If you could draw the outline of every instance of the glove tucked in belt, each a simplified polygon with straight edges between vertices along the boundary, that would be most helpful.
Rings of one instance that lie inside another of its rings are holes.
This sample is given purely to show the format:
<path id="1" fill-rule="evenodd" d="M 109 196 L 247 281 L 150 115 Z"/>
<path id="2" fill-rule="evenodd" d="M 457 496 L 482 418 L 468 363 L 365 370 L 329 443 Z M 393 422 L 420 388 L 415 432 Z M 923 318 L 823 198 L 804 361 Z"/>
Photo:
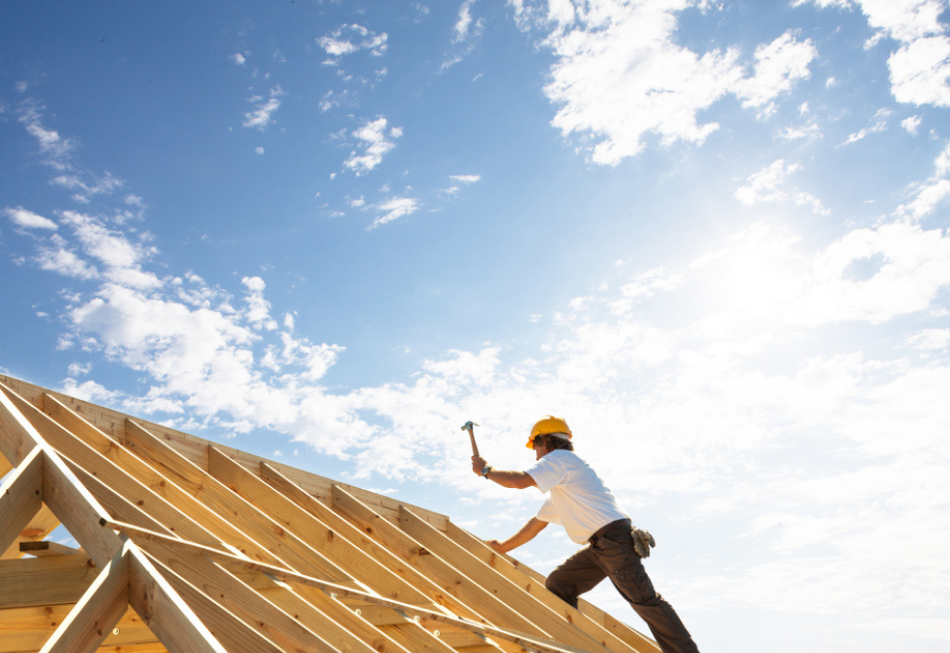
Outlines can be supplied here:
<path id="1" fill-rule="evenodd" d="M 635 549 L 637 553 L 641 558 L 645 558 L 649 557 L 651 553 L 650 549 L 656 546 L 655 539 L 649 531 L 643 530 L 636 527 L 631 527 L 631 534 Z"/>

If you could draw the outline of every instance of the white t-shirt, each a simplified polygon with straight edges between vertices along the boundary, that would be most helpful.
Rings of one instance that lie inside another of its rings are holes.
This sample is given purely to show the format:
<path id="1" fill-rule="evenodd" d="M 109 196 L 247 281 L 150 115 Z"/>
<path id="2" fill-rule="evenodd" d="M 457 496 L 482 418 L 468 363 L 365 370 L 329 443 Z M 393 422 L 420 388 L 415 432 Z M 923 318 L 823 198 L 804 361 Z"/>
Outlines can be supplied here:
<path id="1" fill-rule="evenodd" d="M 609 523 L 630 517 L 619 508 L 613 495 L 587 463 L 573 452 L 565 450 L 554 450 L 543 457 L 526 471 L 534 480 L 541 492 L 550 493 L 535 517 L 545 522 L 562 524 L 570 538 L 576 543 L 585 544 L 593 533 Z"/>

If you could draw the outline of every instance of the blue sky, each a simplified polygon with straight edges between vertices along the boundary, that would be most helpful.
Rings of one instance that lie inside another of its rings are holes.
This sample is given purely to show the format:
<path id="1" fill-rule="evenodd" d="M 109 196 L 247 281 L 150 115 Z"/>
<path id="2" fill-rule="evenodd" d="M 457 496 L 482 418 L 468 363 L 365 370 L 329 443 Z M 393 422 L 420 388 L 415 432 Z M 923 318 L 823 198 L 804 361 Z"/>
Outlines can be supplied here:
<path id="1" fill-rule="evenodd" d="M 677 607 L 703 651 L 943 650 L 950 639 L 947 394 L 950 383 L 950 235 L 947 231 L 950 188 L 950 34 L 945 0 L 804 0 L 770 3 L 667 0 L 397 2 L 297 2 L 279 3 L 4 3 L 0 25 L 0 273 L 3 279 L 0 369 L 12 375 L 441 511 L 485 538 L 509 535 L 538 508 L 540 495 L 490 487 L 469 472 L 463 421 L 474 419 L 483 456 L 498 467 L 523 468 L 532 461 L 522 442 L 533 421 L 547 412 L 565 416 L 575 431 L 577 447 L 659 544 L 648 566 L 658 588 Z M 515 555 L 546 573 L 574 548 L 564 535 L 551 528 Z M 590 598 L 639 628 L 641 622 L 607 587 Z"/>

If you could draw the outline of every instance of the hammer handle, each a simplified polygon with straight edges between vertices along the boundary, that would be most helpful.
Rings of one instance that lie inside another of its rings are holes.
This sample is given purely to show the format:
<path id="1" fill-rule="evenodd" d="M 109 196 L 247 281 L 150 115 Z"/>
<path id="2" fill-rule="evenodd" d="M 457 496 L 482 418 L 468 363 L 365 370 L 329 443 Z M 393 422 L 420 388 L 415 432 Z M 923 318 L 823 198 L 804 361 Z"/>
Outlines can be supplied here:
<path id="1" fill-rule="evenodd" d="M 471 443 L 474 456 L 479 456 L 478 450 L 474 436 L 473 427 L 470 427 L 467 429 L 470 436 Z"/>

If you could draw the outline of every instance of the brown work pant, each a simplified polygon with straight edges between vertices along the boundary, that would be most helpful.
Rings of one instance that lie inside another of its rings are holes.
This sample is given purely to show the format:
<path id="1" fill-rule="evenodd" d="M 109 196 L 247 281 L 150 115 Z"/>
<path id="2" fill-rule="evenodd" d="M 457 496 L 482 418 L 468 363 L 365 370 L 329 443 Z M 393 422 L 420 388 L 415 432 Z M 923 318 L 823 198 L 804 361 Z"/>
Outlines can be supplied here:
<path id="1" fill-rule="evenodd" d="M 680 652 L 698 653 L 698 648 L 672 606 L 656 592 L 634 547 L 629 525 L 624 528 L 614 529 L 597 538 L 592 538 L 591 544 L 573 555 L 551 573 L 546 580 L 546 588 L 577 609 L 579 595 L 591 590 L 606 577 L 610 578 L 616 588 L 638 614 L 648 625 L 657 643 L 665 653 Z"/>

